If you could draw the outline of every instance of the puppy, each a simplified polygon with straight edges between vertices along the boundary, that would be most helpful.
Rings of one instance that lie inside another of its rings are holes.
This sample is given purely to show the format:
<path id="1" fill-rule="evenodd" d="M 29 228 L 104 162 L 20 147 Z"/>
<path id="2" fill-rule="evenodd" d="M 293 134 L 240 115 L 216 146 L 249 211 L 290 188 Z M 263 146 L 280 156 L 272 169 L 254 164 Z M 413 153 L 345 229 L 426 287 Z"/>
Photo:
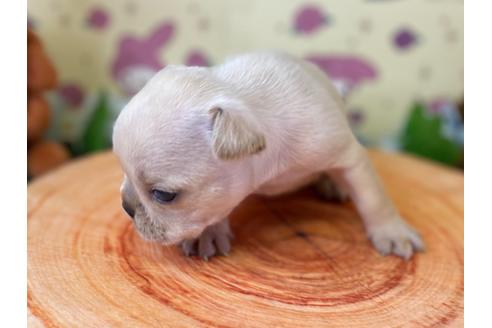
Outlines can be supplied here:
<path id="1" fill-rule="evenodd" d="M 165 244 L 179 244 L 186 255 L 197 254 L 207 260 L 210 256 L 229 253 L 231 234 L 227 217 L 244 198 L 252 193 L 274 195 L 290 191 L 317 181 L 326 186 L 328 177 L 353 200 L 363 221 L 369 238 L 376 249 L 383 255 L 392 254 L 409 259 L 415 251 L 423 251 L 424 245 L 417 232 L 403 220 L 386 194 L 372 167 L 365 150 L 357 141 L 350 129 L 344 114 L 342 100 L 326 75 L 313 65 L 285 54 L 267 52 L 247 54 L 231 59 L 219 66 L 208 68 L 198 67 L 168 66 L 155 75 L 121 112 L 114 125 L 113 148 L 120 161 L 125 174 L 121 190 L 124 209 L 133 220 L 136 229 L 143 238 Z"/>

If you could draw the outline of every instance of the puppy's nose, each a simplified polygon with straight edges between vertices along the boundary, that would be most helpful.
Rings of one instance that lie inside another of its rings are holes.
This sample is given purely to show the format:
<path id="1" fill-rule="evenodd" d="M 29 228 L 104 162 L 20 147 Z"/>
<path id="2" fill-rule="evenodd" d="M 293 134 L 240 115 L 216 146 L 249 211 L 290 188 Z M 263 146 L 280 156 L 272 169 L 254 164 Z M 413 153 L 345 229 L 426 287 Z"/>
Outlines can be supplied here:
<path id="1" fill-rule="evenodd" d="M 126 213 L 133 219 L 135 214 L 135 209 L 128 204 L 127 202 L 123 201 L 122 204 L 122 206 Z"/>

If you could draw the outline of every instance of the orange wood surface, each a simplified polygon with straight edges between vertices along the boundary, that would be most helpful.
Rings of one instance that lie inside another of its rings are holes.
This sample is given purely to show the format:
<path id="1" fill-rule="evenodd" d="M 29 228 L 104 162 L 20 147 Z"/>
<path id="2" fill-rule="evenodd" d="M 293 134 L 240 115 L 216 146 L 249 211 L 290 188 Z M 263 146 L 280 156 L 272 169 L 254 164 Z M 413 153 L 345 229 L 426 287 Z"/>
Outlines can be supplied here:
<path id="1" fill-rule="evenodd" d="M 235 236 L 232 253 L 227 257 L 214 258 L 208 262 L 182 256 L 176 247 L 166 247 L 143 241 L 136 233 L 120 206 L 119 186 L 122 174 L 116 159 L 108 152 L 73 162 L 31 183 L 28 187 L 28 322 L 30 327 L 342 327 L 463 327 L 463 176 L 460 172 L 408 156 L 371 152 L 371 157 L 387 189 L 403 216 L 420 231 L 427 244 L 427 252 L 416 256 L 407 262 L 393 256 L 383 257 L 377 254 L 366 239 L 361 221 L 350 203 L 341 205 L 322 201 L 308 190 L 272 199 L 251 196 L 232 213 L 231 223 Z"/>

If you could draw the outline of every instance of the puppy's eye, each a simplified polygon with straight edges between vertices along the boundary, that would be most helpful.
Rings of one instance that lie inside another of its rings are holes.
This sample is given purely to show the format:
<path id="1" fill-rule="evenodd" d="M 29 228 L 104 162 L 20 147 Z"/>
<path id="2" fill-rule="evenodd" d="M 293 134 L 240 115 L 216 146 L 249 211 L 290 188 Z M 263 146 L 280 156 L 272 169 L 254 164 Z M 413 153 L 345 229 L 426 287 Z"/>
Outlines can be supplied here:
<path id="1" fill-rule="evenodd" d="M 156 189 L 154 189 L 151 191 L 153 199 L 160 203 L 165 204 L 170 202 L 174 200 L 177 194 L 178 193 L 172 192 L 168 192 Z"/>

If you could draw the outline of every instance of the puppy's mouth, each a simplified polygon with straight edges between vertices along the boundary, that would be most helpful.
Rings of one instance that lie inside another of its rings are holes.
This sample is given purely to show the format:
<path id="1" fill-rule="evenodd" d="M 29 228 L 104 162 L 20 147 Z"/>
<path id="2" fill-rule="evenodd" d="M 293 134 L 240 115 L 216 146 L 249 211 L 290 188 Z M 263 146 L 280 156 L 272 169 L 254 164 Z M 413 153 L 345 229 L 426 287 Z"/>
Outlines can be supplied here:
<path id="1" fill-rule="evenodd" d="M 134 225 L 137 231 L 142 238 L 148 241 L 157 242 L 164 244 L 170 244 L 173 242 L 169 238 L 165 228 L 161 225 L 154 222 L 150 219 L 144 214 L 138 213 L 134 218 Z"/>
<path id="2" fill-rule="evenodd" d="M 142 213 L 142 214 L 134 216 L 134 225 L 139 235 L 144 239 L 151 242 L 156 242 L 163 245 L 175 245 L 185 240 L 198 238 L 203 231 L 205 227 L 197 227 L 199 226 L 188 227 L 179 233 L 173 229 L 169 230 L 165 228 L 162 224 L 157 223 Z"/>

